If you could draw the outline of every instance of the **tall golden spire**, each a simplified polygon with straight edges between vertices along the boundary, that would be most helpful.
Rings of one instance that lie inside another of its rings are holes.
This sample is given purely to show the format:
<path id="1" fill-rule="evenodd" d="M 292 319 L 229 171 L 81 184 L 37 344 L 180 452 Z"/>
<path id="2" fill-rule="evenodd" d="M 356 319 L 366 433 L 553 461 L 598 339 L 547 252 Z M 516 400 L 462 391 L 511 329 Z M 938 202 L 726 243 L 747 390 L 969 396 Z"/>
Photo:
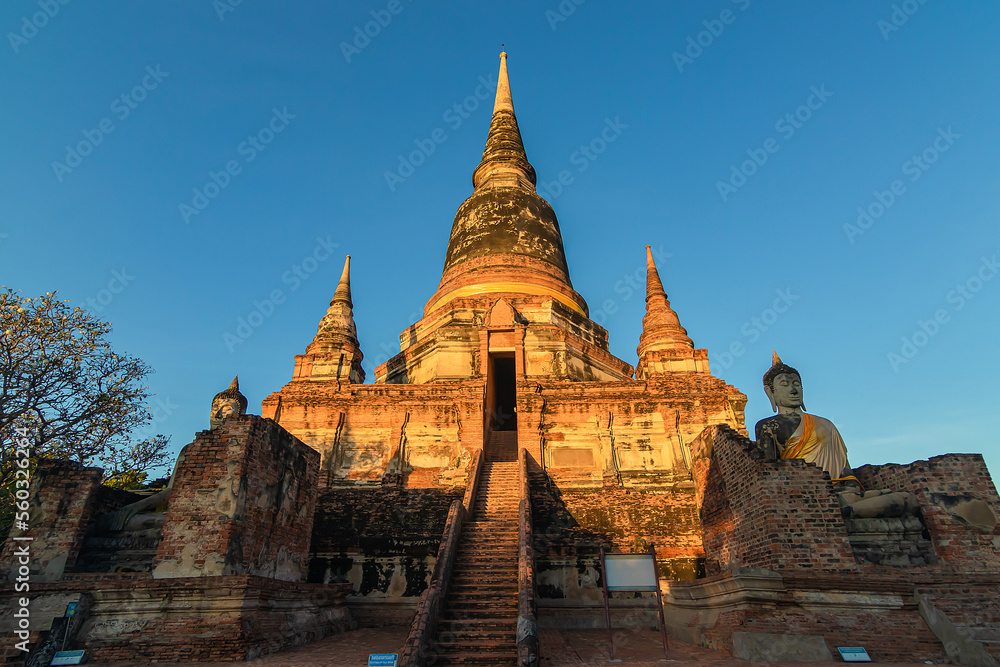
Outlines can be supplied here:
<path id="1" fill-rule="evenodd" d="M 473 172 L 474 193 L 459 207 L 454 220 L 439 288 L 425 306 L 425 315 L 459 298 L 500 293 L 553 298 L 585 317 L 588 313 L 586 301 L 572 289 L 557 217 L 551 207 L 535 190 L 536 174 L 527 158 L 514 111 L 508 75 L 506 52 L 502 51 L 493 113 L 482 160 Z"/>
<path id="2" fill-rule="evenodd" d="M 503 51 L 500 55 L 500 66 L 492 120 L 482 160 L 473 173 L 473 185 L 478 190 L 485 187 L 519 187 L 534 193 L 536 178 L 535 171 L 527 159 L 514 111 L 507 69 L 507 54 Z"/>

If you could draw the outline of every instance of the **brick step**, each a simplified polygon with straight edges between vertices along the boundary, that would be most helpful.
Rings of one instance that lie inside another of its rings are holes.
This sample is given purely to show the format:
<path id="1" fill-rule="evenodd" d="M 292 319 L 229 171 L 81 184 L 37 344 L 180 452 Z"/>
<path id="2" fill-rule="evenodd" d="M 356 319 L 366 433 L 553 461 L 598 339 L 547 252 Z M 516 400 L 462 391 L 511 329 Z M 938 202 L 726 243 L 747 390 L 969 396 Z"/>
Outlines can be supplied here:
<path id="1" fill-rule="evenodd" d="M 516 554 L 506 554 L 506 558 L 500 560 L 493 558 L 486 552 L 464 555 L 460 552 L 454 562 L 453 574 L 457 574 L 458 566 L 474 566 L 495 565 L 489 569 L 517 569 L 518 559 Z"/>
<path id="2" fill-rule="evenodd" d="M 467 580 L 477 580 L 481 583 L 501 583 L 511 580 L 516 581 L 518 576 L 518 568 L 516 564 L 504 567 L 486 567 L 484 562 L 458 562 L 452 573 L 452 583 L 467 583 Z"/>
<path id="3" fill-rule="evenodd" d="M 477 632 L 493 630 L 515 633 L 516 629 L 517 621 L 515 617 L 509 617 L 481 618 L 472 619 L 466 618 L 442 619 L 438 624 L 439 631 L 458 632 Z"/>
<path id="4" fill-rule="evenodd" d="M 492 614 L 495 616 L 502 616 L 506 614 L 511 614 L 516 616 L 517 610 L 517 596 L 503 599 L 485 599 L 452 600 L 449 598 L 446 604 L 446 608 L 449 612 L 457 614 L 470 614 L 474 612 L 480 612 Z"/>
<path id="5" fill-rule="evenodd" d="M 454 566 L 452 574 L 458 574 L 460 570 L 500 572 L 502 571 L 517 570 L 517 558 L 512 556 L 500 561 L 495 560 L 483 555 L 462 557 L 460 554 L 454 562 Z"/>
<path id="6" fill-rule="evenodd" d="M 444 653 L 449 654 L 459 653 L 469 655 L 486 655 L 498 657 L 504 654 L 509 654 L 514 657 L 516 653 L 516 645 L 513 638 L 506 641 L 485 641 L 481 642 L 469 641 L 460 641 L 436 642 L 436 647 Z"/>
<path id="7" fill-rule="evenodd" d="M 503 644 L 507 643 L 512 644 L 516 644 L 516 627 L 497 630 L 471 631 L 460 631 L 456 632 L 442 629 L 438 629 L 437 640 L 438 645 L 444 642 L 454 642 L 484 644 Z"/>
<path id="8" fill-rule="evenodd" d="M 499 618 L 509 618 L 516 624 L 517 612 L 516 606 L 510 609 L 463 609 L 465 608 L 451 609 L 446 607 L 445 612 L 445 616 L 449 616 L 456 619 L 471 620 L 481 620 L 484 622 L 490 622 Z"/>
<path id="9" fill-rule="evenodd" d="M 477 583 L 470 582 L 459 584 L 451 584 L 449 587 L 449 599 L 459 600 L 482 595 L 491 599 L 498 599 L 510 596 L 517 597 L 518 591 L 516 582 L 501 582 Z"/>
<path id="10" fill-rule="evenodd" d="M 482 563 L 467 563 L 454 567 L 450 582 L 457 584 L 477 583 L 484 584 L 504 584 L 511 581 L 516 582 L 518 578 L 518 568 L 516 563 L 511 566 L 499 568 L 485 568 Z"/>
<path id="11" fill-rule="evenodd" d="M 466 559 L 456 559 L 451 575 L 453 580 L 457 577 L 480 574 L 504 575 L 518 570 L 518 563 L 516 559 L 509 559 L 505 561 L 494 561 L 484 558 L 478 559 L 468 558 Z"/>

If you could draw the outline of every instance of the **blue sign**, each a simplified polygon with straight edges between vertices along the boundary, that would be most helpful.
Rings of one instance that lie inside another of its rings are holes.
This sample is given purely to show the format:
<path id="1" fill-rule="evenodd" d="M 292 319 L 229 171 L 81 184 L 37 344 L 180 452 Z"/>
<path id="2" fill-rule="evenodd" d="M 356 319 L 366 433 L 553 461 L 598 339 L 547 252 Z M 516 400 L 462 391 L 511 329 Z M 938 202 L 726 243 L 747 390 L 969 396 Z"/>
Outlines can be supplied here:
<path id="1" fill-rule="evenodd" d="M 397 654 L 370 654 L 368 663 L 368 667 L 397 667 Z"/>
<path id="2" fill-rule="evenodd" d="M 845 662 L 871 662 L 871 658 L 865 649 L 861 647 L 837 647 L 842 657 Z"/>
<path id="3" fill-rule="evenodd" d="M 86 651 L 82 650 L 74 650 L 72 651 L 60 651 L 55 653 L 50 663 L 51 666 L 60 665 L 80 665 Z"/>

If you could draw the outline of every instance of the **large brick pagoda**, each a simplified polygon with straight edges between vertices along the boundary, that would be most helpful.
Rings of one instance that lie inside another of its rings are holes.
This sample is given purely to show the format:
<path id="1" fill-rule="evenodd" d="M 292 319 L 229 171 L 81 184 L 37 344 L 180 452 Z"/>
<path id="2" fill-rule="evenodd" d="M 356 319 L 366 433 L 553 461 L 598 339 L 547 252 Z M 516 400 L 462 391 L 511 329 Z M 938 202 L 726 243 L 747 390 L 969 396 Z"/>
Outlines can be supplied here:
<path id="1" fill-rule="evenodd" d="M 261 416 L 244 415 L 236 382 L 212 402 L 213 428 L 198 433 L 179 458 L 165 509 L 136 513 L 142 498 L 100 485 L 101 470 L 42 460 L 31 485 L 31 527 L 5 544 L 0 563 L 11 574 L 0 607 L 0 631 L 19 627 L 13 573 L 29 568 L 33 625 L 18 635 L 40 654 L 63 645 L 86 649 L 92 660 L 242 660 L 362 625 L 406 624 L 411 627 L 399 664 L 538 665 L 540 628 L 602 628 L 604 621 L 600 551 L 644 552 L 653 544 L 670 635 L 755 660 L 829 660 L 839 646 L 864 646 L 875 660 L 995 665 L 1000 645 L 1000 499 L 980 454 L 949 454 L 905 465 L 864 466 L 853 471 L 865 489 L 908 492 L 920 509 L 901 516 L 846 519 L 827 472 L 800 459 L 768 459 L 744 428 L 745 395 L 711 374 L 706 350 L 696 349 L 669 301 L 647 245 L 646 312 L 635 367 L 608 352 L 608 332 L 589 318 L 587 302 L 572 286 L 556 214 L 537 192 L 514 112 L 503 53 L 495 104 L 482 161 L 473 171 L 473 191 L 455 215 L 440 282 L 417 321 L 400 334 L 400 352 L 375 370 L 374 384 L 366 384 L 350 286 L 350 256 L 315 335 L 295 361 L 292 380 L 262 401 Z M 617 627 L 656 627 L 653 594 L 612 593 L 612 623 Z M 0 655 L 5 664 L 24 664 L 24 653 L 10 645 Z M 31 541 L 29 564 L 21 559 L 22 541 Z M 79 612 L 69 620 L 62 613 L 72 601 Z M 216 413 L 216 401 L 235 410 Z"/>

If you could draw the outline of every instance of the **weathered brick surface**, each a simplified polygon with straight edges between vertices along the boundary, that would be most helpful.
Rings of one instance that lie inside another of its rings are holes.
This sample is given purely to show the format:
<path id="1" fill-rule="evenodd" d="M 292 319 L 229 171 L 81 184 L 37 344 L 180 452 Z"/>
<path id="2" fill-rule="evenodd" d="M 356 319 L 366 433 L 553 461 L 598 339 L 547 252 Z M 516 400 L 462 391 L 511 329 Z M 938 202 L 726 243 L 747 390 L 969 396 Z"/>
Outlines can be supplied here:
<path id="1" fill-rule="evenodd" d="M 350 581 L 353 596 L 387 598 L 417 598 L 426 588 L 442 536 L 451 502 L 462 497 L 465 489 L 458 487 L 439 489 L 414 489 L 385 486 L 357 489 L 338 487 L 325 490 L 320 494 L 314 522 L 308 581 Z"/>
<path id="2" fill-rule="evenodd" d="M 86 649 L 90 661 L 239 661 L 324 637 L 350 628 L 352 624 L 344 602 L 348 587 L 344 585 L 319 585 L 273 580 L 250 575 L 154 580 L 144 576 L 96 575 L 71 575 L 59 582 L 33 586 L 32 600 L 50 594 L 78 591 L 91 593 L 96 603 L 77 637 L 75 648 Z"/>
<path id="3" fill-rule="evenodd" d="M 708 573 L 715 573 L 742 566 L 761 567 L 776 571 L 807 570 L 822 572 L 849 572 L 858 570 L 848 538 L 839 504 L 826 472 L 800 459 L 762 460 L 749 440 L 725 426 L 709 428 L 693 444 L 692 451 L 700 505 L 700 515 Z"/>
<path id="4" fill-rule="evenodd" d="M 0 555 L 0 567 L 5 577 L 13 578 L 17 573 L 19 565 L 15 550 L 30 543 L 30 559 L 28 566 L 34 581 L 55 581 L 74 565 L 83 543 L 87 527 L 94 515 L 94 508 L 103 471 L 98 468 L 85 468 L 73 462 L 41 459 L 31 478 L 29 530 L 25 533 L 14 528 L 11 535 L 33 538 L 30 542 L 18 542 L 12 539 L 7 540 Z"/>
<path id="5" fill-rule="evenodd" d="M 973 496 L 988 503 L 996 516 L 1000 517 L 1000 498 L 982 456 L 978 454 L 947 454 L 908 464 L 866 465 L 854 471 L 866 488 L 908 491 L 916 496 L 925 522 L 939 560 L 950 568 L 963 571 L 999 571 L 1000 566 L 1000 523 L 990 533 L 970 526 L 950 514 L 940 502 L 939 496 Z"/>
<path id="6" fill-rule="evenodd" d="M 177 472 L 154 565 L 153 577 L 216 576 L 234 574 L 254 574 L 292 581 L 304 580 L 316 500 L 319 455 L 271 420 L 254 416 L 232 417 L 216 430 L 201 432 L 184 451 L 184 460 Z"/>

